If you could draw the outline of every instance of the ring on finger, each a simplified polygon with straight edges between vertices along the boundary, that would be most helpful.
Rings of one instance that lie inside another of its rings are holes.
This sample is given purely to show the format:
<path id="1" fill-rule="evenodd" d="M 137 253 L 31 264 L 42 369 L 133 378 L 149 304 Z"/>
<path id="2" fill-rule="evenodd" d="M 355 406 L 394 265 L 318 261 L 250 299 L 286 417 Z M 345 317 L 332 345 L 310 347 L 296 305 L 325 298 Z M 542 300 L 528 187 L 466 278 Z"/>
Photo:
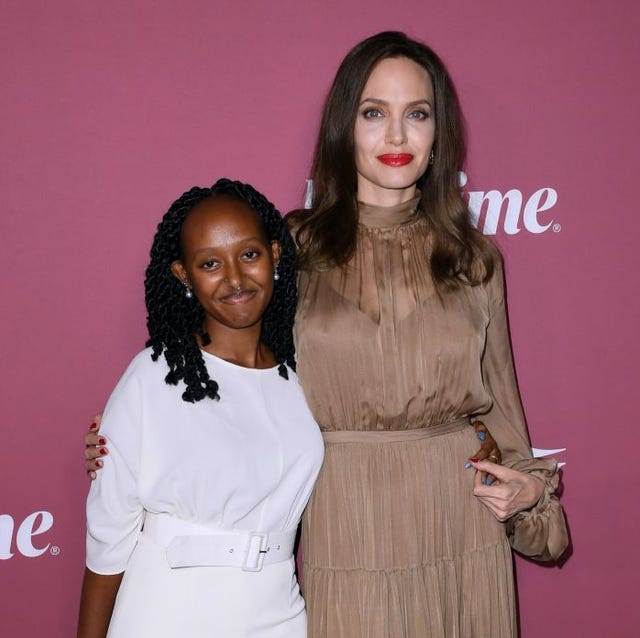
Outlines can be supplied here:
<path id="1" fill-rule="evenodd" d="M 499 458 L 498 456 L 494 454 L 490 454 L 487 458 L 490 459 L 494 459 L 496 463 L 499 463 Z"/>

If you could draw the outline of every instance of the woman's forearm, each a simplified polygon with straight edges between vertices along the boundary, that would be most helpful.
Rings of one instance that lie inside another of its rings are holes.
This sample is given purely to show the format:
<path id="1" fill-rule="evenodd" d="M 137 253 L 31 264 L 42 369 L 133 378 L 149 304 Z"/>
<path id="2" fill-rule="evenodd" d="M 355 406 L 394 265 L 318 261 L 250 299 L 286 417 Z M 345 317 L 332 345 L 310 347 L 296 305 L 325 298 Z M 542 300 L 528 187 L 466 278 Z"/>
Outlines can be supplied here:
<path id="1" fill-rule="evenodd" d="M 87 568 L 85 572 L 82 589 L 78 627 L 77 638 L 105 638 L 110 621 L 116 596 L 122 579 L 123 573 L 112 575 L 101 575 L 93 572 Z"/>

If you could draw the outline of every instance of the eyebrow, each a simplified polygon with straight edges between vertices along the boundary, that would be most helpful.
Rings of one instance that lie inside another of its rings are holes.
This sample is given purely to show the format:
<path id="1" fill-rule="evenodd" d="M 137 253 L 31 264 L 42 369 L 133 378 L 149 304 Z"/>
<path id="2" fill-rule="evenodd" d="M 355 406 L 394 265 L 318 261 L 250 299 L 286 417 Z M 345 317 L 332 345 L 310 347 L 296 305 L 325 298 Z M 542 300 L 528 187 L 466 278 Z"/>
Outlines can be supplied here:
<path id="1" fill-rule="evenodd" d="M 366 98 L 360 102 L 360 106 L 361 105 L 367 102 L 382 105 L 386 105 L 390 104 L 386 101 L 378 98 Z M 412 101 L 407 104 L 407 106 L 414 106 L 422 104 L 426 104 L 432 106 L 431 102 L 427 99 L 421 99 Z"/>
<path id="2" fill-rule="evenodd" d="M 256 237 L 252 237 L 244 238 L 233 245 L 249 244 L 248 243 L 264 241 L 259 237 L 255 236 Z M 201 253 L 205 253 L 213 250 L 217 250 L 215 246 L 209 246 L 202 248 L 195 251 L 194 255 L 198 255 Z"/>

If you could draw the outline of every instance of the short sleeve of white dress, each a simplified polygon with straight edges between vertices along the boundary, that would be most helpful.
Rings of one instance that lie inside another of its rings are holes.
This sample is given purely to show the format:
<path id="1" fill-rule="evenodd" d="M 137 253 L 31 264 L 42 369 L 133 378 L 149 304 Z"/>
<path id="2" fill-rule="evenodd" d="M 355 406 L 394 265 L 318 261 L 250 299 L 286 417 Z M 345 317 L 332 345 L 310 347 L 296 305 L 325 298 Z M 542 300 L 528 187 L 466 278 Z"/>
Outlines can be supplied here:
<path id="1" fill-rule="evenodd" d="M 106 575 L 123 572 L 137 541 L 143 519 L 143 508 L 137 496 L 136 482 L 138 474 L 142 416 L 141 383 L 137 369 L 139 356 L 129 366 L 114 390 L 103 413 L 101 432 L 109 441 L 108 470 L 98 472 L 98 477 L 92 483 L 87 501 L 87 567 L 93 572 Z"/>

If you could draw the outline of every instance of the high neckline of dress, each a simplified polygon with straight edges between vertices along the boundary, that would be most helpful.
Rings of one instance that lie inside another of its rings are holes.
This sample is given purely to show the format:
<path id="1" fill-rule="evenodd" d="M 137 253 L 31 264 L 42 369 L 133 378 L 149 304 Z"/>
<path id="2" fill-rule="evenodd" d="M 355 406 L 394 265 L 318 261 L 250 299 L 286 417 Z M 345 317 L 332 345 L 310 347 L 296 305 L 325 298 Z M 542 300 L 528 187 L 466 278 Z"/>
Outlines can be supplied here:
<path id="1" fill-rule="evenodd" d="M 239 364 L 228 361 L 201 348 L 200 350 L 206 360 L 208 358 L 213 360 L 223 367 L 227 367 L 230 369 L 242 372 L 246 372 L 249 374 L 255 374 L 271 372 L 279 369 L 279 364 L 264 368 L 254 368 L 243 366 Z"/>
<path id="2" fill-rule="evenodd" d="M 375 228 L 391 228 L 407 224 L 417 218 L 417 207 L 421 196 L 420 192 L 416 192 L 414 198 L 396 205 L 390 206 L 381 206 L 365 203 L 367 202 L 358 202 L 359 223 L 366 227 Z"/>

